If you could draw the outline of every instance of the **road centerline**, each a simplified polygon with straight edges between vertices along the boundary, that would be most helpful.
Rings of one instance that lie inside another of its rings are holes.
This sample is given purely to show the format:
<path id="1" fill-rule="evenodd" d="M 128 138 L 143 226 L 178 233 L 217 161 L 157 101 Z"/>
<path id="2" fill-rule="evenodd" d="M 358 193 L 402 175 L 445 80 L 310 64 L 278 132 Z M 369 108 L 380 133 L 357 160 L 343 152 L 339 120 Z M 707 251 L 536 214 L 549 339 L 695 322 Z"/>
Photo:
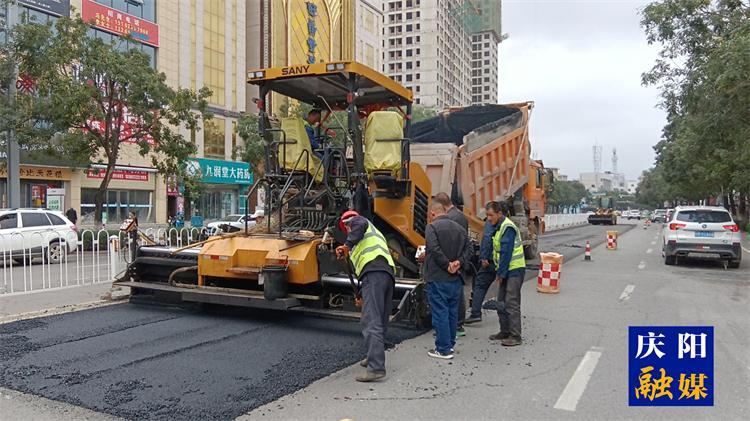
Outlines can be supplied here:
<path id="1" fill-rule="evenodd" d="M 630 294 L 634 291 L 636 285 L 630 284 L 625 287 L 619 298 L 620 301 L 625 301 L 629 299 L 630 298 Z"/>
<path id="2" fill-rule="evenodd" d="M 579 400 L 581 398 L 602 354 L 603 348 L 597 347 L 592 347 L 584 356 L 554 406 L 555 409 L 570 411 L 575 411 Z"/>
<path id="3" fill-rule="evenodd" d="M 646 251 L 647 255 L 648 254 L 652 253 L 653 249 L 652 248 L 648 248 Z"/>
<path id="4" fill-rule="evenodd" d="M 641 261 L 638 266 L 638 269 L 642 269 L 641 270 L 645 268 L 646 264 L 645 265 L 645 261 Z"/>

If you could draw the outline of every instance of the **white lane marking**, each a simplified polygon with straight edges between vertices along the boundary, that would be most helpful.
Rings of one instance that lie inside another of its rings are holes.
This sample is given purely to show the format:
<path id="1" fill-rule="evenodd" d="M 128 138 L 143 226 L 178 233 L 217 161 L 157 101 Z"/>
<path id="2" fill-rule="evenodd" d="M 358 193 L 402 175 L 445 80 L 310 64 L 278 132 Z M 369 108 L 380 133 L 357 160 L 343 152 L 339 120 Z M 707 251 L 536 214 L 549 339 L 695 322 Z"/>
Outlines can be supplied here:
<path id="1" fill-rule="evenodd" d="M 654 250 L 651 248 L 650 248 L 646 250 L 646 253 L 649 254 Z"/>
<path id="2" fill-rule="evenodd" d="M 625 301 L 629 299 L 630 298 L 630 294 L 634 291 L 635 287 L 635 285 L 631 284 L 627 285 L 622 293 L 619 298 L 620 301 Z"/>
<path id="3" fill-rule="evenodd" d="M 652 241 L 651 244 L 651 245 L 655 245 L 656 241 Z"/>
<path id="4" fill-rule="evenodd" d="M 554 406 L 555 409 L 571 411 L 575 411 L 577 404 L 585 390 L 585 389 L 602 354 L 603 349 L 598 347 L 592 347 L 584 356 Z"/>
<path id="5" fill-rule="evenodd" d="M 638 266 L 638 269 L 644 269 L 646 265 L 644 261 L 641 261 Z"/>
<path id="6" fill-rule="evenodd" d="M 743 246 L 740 247 L 745 251 L 745 252 L 750 253 L 750 250 L 749 250 Z"/>

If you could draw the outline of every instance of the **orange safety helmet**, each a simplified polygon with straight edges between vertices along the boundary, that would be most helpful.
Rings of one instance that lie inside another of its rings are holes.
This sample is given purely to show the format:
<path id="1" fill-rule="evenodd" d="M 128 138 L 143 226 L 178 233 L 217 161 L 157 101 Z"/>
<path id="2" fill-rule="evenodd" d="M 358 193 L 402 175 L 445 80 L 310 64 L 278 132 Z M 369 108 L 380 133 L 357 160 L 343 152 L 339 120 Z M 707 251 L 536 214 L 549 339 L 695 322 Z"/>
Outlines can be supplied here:
<path id="1" fill-rule="evenodd" d="M 353 210 L 348 210 L 344 212 L 340 218 L 339 222 L 339 226 L 340 230 L 346 232 L 345 226 L 345 222 L 354 217 L 359 216 L 359 213 Z"/>

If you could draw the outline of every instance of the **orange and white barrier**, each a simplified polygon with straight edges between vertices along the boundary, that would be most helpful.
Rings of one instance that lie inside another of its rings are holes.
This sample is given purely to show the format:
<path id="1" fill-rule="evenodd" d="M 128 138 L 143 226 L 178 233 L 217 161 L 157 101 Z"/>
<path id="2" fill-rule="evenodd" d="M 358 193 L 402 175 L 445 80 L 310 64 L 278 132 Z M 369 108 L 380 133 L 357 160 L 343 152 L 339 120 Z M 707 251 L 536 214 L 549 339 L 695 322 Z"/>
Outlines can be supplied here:
<path id="1" fill-rule="evenodd" d="M 607 231 L 607 249 L 610 250 L 616 250 L 617 248 L 618 231 Z"/>
<path id="2" fill-rule="evenodd" d="M 551 252 L 549 253 L 540 253 L 541 260 L 537 283 L 537 291 L 543 293 L 558 293 L 561 274 L 561 270 L 563 259 L 563 255 Z"/>

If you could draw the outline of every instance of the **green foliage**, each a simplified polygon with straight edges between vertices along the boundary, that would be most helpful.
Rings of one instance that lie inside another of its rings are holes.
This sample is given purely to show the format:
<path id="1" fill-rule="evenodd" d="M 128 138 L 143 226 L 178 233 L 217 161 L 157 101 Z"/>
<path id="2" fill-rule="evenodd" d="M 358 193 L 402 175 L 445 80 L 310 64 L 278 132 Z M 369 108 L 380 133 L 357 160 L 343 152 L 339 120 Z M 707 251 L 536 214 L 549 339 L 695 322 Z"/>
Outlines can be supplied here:
<path id="1" fill-rule="evenodd" d="M 248 162 L 256 173 L 257 169 L 263 161 L 265 155 L 263 138 L 259 135 L 259 117 L 254 114 L 245 114 L 239 120 L 237 126 L 237 134 L 244 140 L 243 145 L 238 145 L 233 152 L 233 159 L 239 159 L 244 162 Z"/>
<path id="2" fill-rule="evenodd" d="M 437 112 L 435 109 L 418 105 L 413 105 L 412 110 L 412 122 L 414 123 L 428 119 L 437 116 Z"/>
<path id="3" fill-rule="evenodd" d="M 548 196 L 548 206 L 553 213 L 563 212 L 566 209 L 572 208 L 580 204 L 582 199 L 587 198 L 587 192 L 585 186 L 578 181 L 560 180 L 556 180 L 550 194 Z"/>
<path id="4" fill-rule="evenodd" d="M 664 127 L 662 139 L 655 147 L 657 154 L 656 168 L 646 173 L 638 194 L 649 202 L 680 199 L 694 201 L 728 192 L 736 192 L 744 202 L 750 191 L 750 115 L 750 7 L 743 0 L 666 0 L 652 3 L 644 9 L 642 22 L 649 43 L 659 43 L 662 47 L 654 67 L 643 75 L 643 84 L 660 87 L 662 99 L 661 105 L 667 112 L 668 124 Z"/>
<path id="5" fill-rule="evenodd" d="M 18 114 L 13 122 L 21 147 L 68 159 L 72 163 L 87 164 L 94 161 L 107 166 L 96 199 L 96 220 L 100 221 L 102 201 L 119 157 L 125 147 L 135 148 L 140 155 L 150 157 L 154 167 L 163 174 L 180 174 L 186 158 L 196 153 L 195 145 L 180 134 L 180 129 L 195 130 L 201 117 L 209 117 L 205 111 L 210 91 L 204 87 L 198 93 L 185 89 L 174 89 L 165 84 L 166 76 L 152 68 L 148 56 L 135 49 L 127 49 L 134 41 L 125 38 L 112 45 L 86 35 L 90 26 L 79 17 L 72 18 L 60 17 L 53 26 L 34 23 L 17 24 L 13 32 L 13 42 L 6 46 L 3 55 L 18 63 L 19 74 L 34 79 L 36 86 L 35 94 L 19 94 L 16 99 Z"/>

